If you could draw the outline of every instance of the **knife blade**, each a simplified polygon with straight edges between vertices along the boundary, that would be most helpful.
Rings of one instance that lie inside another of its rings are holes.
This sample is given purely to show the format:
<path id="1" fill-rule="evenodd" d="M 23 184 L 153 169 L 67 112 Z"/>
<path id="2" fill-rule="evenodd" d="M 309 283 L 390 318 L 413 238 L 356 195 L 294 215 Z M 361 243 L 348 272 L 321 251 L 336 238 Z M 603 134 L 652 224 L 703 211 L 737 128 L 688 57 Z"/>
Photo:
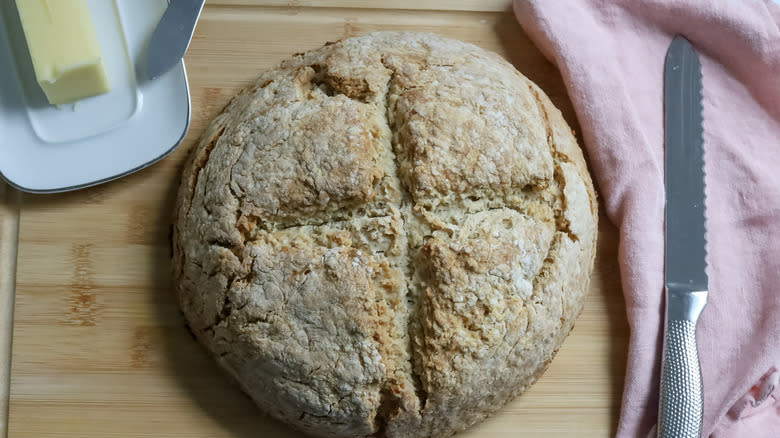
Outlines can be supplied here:
<path id="1" fill-rule="evenodd" d="M 153 79 L 168 71 L 182 59 L 190 43 L 198 19 L 202 10 L 205 0 L 172 0 L 169 4 L 153 33 L 148 46 L 146 58 L 146 71 L 148 79 Z"/>
<path id="2" fill-rule="evenodd" d="M 688 40 L 681 36 L 676 36 L 670 46 L 666 57 L 664 77 L 665 163 L 665 192 L 666 196 L 665 217 L 665 274 L 666 304 L 659 407 L 658 437 L 667 438 L 699 438 L 701 432 L 703 399 L 700 367 L 696 342 L 696 323 L 706 304 L 708 293 L 708 278 L 706 272 L 705 178 L 702 115 L 702 84 L 701 67 L 698 55 Z"/>

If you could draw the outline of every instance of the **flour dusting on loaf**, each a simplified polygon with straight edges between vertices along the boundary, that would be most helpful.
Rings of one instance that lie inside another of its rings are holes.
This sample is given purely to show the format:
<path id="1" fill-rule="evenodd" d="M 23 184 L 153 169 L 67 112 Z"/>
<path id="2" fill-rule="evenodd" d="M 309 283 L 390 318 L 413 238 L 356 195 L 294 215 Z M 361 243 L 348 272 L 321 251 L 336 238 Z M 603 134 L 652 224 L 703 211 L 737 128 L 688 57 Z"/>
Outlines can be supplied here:
<path id="1" fill-rule="evenodd" d="M 451 435 L 487 417 L 530 386 L 546 368 L 582 310 L 594 260 L 597 216 L 596 198 L 583 157 L 569 126 L 542 91 L 499 56 L 475 46 L 428 33 L 379 32 L 341 41 L 289 59 L 235 97 L 206 130 L 183 171 L 174 227 L 174 278 L 181 307 L 194 334 L 219 363 L 265 412 L 309 434 L 333 437 L 434 437 Z"/>

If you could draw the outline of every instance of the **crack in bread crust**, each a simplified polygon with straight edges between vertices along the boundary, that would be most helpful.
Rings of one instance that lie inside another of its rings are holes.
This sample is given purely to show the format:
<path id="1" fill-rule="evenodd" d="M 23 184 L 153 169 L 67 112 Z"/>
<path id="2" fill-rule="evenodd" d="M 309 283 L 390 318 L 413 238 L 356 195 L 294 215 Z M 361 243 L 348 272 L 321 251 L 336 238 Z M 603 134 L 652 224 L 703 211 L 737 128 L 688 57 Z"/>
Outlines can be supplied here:
<path id="1" fill-rule="evenodd" d="M 531 385 L 553 357 L 582 308 L 595 253 L 596 221 L 595 195 L 581 152 L 564 120 L 542 92 L 500 57 L 471 45 L 428 34 L 381 32 L 329 45 L 291 59 L 259 77 L 255 85 L 238 95 L 208 128 L 183 173 L 174 229 L 174 276 L 181 307 L 195 336 L 263 410 L 303 431 L 322 436 L 447 436 L 482 420 Z"/>

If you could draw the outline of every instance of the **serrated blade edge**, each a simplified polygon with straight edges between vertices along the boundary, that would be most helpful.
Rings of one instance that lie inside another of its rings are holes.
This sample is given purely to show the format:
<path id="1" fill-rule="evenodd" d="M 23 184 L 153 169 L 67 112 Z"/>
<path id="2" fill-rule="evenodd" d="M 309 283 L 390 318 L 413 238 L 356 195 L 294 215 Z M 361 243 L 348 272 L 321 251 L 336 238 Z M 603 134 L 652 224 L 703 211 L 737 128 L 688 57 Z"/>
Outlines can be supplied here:
<path id="1" fill-rule="evenodd" d="M 701 67 L 698 55 L 686 38 L 677 36 L 672 43 L 666 55 L 664 96 L 665 108 L 665 124 L 666 260 L 665 266 L 667 286 L 674 285 L 690 287 L 690 290 L 708 290 L 708 281 L 706 270 L 706 229 L 705 216 L 706 210 L 702 100 L 702 82 Z"/>

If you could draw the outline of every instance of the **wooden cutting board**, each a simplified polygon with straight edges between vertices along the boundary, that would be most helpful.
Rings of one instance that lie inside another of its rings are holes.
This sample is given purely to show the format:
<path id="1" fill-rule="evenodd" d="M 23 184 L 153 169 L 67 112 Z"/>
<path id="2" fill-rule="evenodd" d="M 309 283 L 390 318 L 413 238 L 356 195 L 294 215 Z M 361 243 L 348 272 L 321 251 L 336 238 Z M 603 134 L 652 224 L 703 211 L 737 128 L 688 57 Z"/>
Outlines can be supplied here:
<path id="1" fill-rule="evenodd" d="M 288 55 L 314 48 L 325 42 L 382 29 L 431 31 L 477 44 L 501 54 L 548 93 L 574 127 L 577 122 L 558 72 L 545 60 L 516 23 L 506 0 L 401 0 L 390 8 L 368 0 L 310 1 L 209 0 L 186 59 L 192 93 L 193 115 L 191 128 L 182 146 L 171 156 L 148 169 L 112 183 L 73 193 L 43 196 L 23 195 L 20 200 L 8 428 L 9 437 L 65 436 L 70 437 L 293 437 L 299 435 L 258 413 L 251 401 L 230 383 L 188 334 L 169 286 L 169 224 L 178 178 L 185 156 L 209 120 L 225 105 L 230 97 L 263 70 L 272 67 Z M 602 216 L 598 260 L 587 305 L 575 329 L 543 378 L 530 390 L 498 414 L 462 435 L 466 437 L 513 437 L 614 436 L 623 382 L 628 333 L 616 262 L 617 233 Z M 0 258 L 0 285 L 12 285 L 13 257 Z M 3 234 L 3 254 L 13 254 L 13 239 Z M 8 207 L 16 195 L 8 188 L 0 199 Z M 6 208 L 2 213 L 13 224 L 14 208 Z M 8 362 L 7 354 L 0 362 L 4 369 Z"/>

